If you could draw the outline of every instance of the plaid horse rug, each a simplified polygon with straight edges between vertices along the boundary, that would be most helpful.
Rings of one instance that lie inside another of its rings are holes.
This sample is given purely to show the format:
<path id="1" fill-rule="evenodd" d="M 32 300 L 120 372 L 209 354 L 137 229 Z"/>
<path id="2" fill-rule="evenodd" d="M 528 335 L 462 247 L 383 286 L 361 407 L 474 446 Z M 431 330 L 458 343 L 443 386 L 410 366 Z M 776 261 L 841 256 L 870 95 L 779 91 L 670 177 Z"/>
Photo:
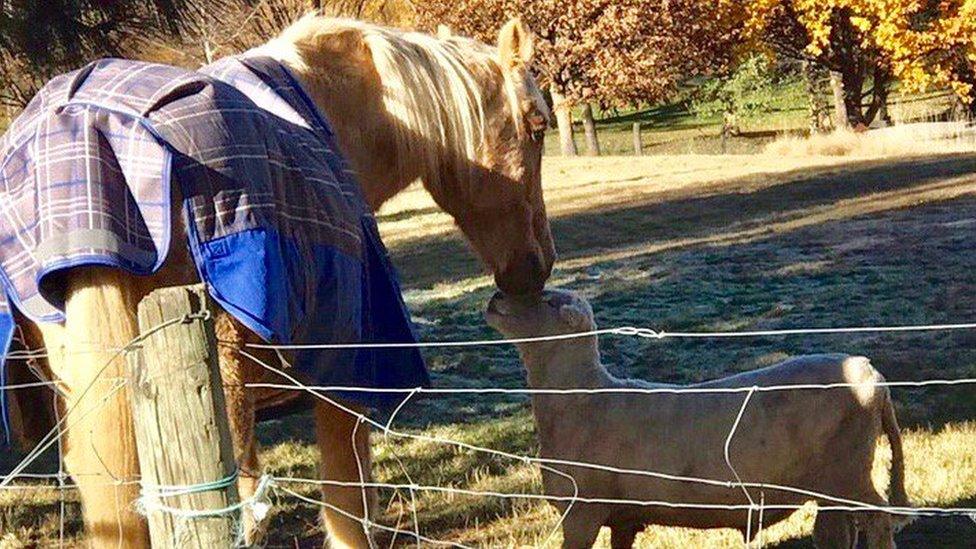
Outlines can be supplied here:
<path id="1" fill-rule="evenodd" d="M 48 278 L 52 273 L 80 265 L 109 265 L 137 274 L 150 274 L 161 268 L 171 244 L 171 185 L 179 185 L 190 250 L 200 276 L 214 299 L 251 330 L 274 344 L 416 341 L 395 273 L 357 181 L 341 155 L 330 126 L 291 73 L 279 63 L 267 58 L 242 56 L 225 59 L 195 72 L 168 66 L 115 59 L 101 60 L 48 82 L 0 140 L 0 350 L 7 355 L 15 326 L 11 305 L 36 322 L 63 322 L 63 298 Z M 378 387 L 417 387 L 429 380 L 419 352 L 414 348 L 299 350 L 292 365 L 310 384 Z M 375 398 L 363 404 L 383 405 Z"/>

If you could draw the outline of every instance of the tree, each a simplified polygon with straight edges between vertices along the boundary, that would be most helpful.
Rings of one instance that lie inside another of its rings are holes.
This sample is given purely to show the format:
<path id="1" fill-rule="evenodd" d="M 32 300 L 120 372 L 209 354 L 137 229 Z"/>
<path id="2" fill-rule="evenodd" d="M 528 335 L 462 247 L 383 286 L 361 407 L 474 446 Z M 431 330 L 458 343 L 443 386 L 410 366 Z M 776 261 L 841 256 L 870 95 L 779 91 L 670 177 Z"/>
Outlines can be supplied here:
<path id="1" fill-rule="evenodd" d="M 211 62 L 218 57 L 249 49 L 266 42 L 279 34 L 289 25 L 313 9 L 325 15 L 359 19 L 388 24 L 404 24 L 410 9 L 404 0 L 218 0 L 202 3 L 196 10 L 195 16 L 185 19 L 182 31 L 177 38 L 180 43 L 180 49 L 188 60 L 181 64 L 192 66 Z"/>
<path id="2" fill-rule="evenodd" d="M 691 102 L 691 109 L 699 118 L 710 119 L 720 115 L 723 119 L 723 136 L 740 133 L 740 123 L 757 119 L 771 112 L 776 93 L 775 86 L 777 80 L 774 68 L 766 55 L 754 54 L 739 63 L 735 70 L 723 77 L 711 79 L 700 87 L 696 96 Z"/>
<path id="3" fill-rule="evenodd" d="M 769 45 L 779 53 L 817 64 L 831 71 L 836 94 L 844 100 L 836 104 L 837 110 L 846 114 L 851 123 L 870 123 L 876 114 L 884 115 L 889 82 L 897 78 L 908 91 L 937 87 L 951 88 L 972 113 L 976 114 L 973 93 L 976 86 L 976 0 L 729 0 L 744 2 L 747 36 Z M 869 80 L 874 84 L 867 93 L 863 89 Z M 866 105 L 863 100 L 868 95 L 871 99 Z"/>
<path id="4" fill-rule="evenodd" d="M 111 56 L 133 57 L 191 67 L 249 48 L 273 37 L 289 24 L 313 8 L 320 8 L 326 13 L 367 19 L 382 22 L 400 22 L 407 8 L 405 0 L 148 0 L 138 2 L 116 0 L 0 0 L 0 105 L 23 107 L 51 77 L 75 69 L 96 58 Z"/>
<path id="5" fill-rule="evenodd" d="M 625 105 L 658 101 L 674 92 L 678 83 L 696 75 L 712 72 L 728 63 L 732 54 L 732 44 L 738 36 L 731 6 L 703 0 L 535 0 L 526 2 L 515 0 L 431 0 L 414 5 L 421 25 L 433 30 L 439 24 L 446 24 L 459 33 L 492 42 L 499 27 L 510 17 L 519 16 L 536 35 L 538 41 L 536 67 L 542 82 L 551 92 L 564 154 L 575 154 L 570 113 L 572 103 L 599 102 L 606 105 Z"/>
<path id="6" fill-rule="evenodd" d="M 887 102 L 887 90 L 891 79 L 889 59 L 885 51 L 877 47 L 864 23 L 888 16 L 883 10 L 867 6 L 870 2 L 898 3 L 884 0 L 744 0 L 745 36 L 755 43 L 767 46 L 780 55 L 820 67 L 829 72 L 835 99 L 835 123 L 840 126 L 870 124 Z M 870 81 L 872 88 L 865 93 L 865 87 Z M 867 103 L 863 100 L 868 96 L 872 99 Z"/>
<path id="7" fill-rule="evenodd" d="M 147 36 L 162 33 L 179 33 L 180 23 L 192 14 L 198 3 L 191 0 L 149 0 L 139 3 L 104 0 L 8 0 L 0 4 L 0 104 L 24 106 L 43 84 L 54 75 L 76 68 L 96 57 L 123 55 L 128 36 Z"/>
<path id="8" fill-rule="evenodd" d="M 908 91 L 921 91 L 935 87 L 952 89 L 962 106 L 970 116 L 976 116 L 976 0 L 932 0 L 925 2 L 905 2 L 899 11 L 884 18 L 879 17 L 862 23 L 871 34 L 877 47 L 891 59 L 892 72 Z M 871 2 L 877 11 L 883 8 L 876 2 Z"/>

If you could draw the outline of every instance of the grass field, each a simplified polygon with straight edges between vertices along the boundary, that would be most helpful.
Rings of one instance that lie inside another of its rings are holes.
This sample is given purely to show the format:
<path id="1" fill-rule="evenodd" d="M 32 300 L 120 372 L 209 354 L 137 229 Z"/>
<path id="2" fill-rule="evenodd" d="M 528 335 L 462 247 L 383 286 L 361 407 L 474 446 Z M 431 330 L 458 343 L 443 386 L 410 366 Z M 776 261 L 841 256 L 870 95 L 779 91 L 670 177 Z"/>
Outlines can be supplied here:
<path id="1" fill-rule="evenodd" d="M 938 155 L 879 158 L 673 155 L 637 158 L 545 159 L 546 197 L 561 258 L 550 284 L 583 292 L 591 299 L 601 326 L 635 325 L 672 330 L 715 330 L 931 323 L 973 320 L 976 293 L 976 152 L 948 152 Z M 838 351 L 868 355 L 889 380 L 976 377 L 976 333 L 955 332 L 890 335 L 863 334 L 715 341 L 603 339 L 604 359 L 617 374 L 678 383 L 694 382 L 758 367 L 796 353 Z M 403 280 L 407 299 L 424 340 L 476 339 L 498 337 L 482 321 L 481 310 L 493 289 L 446 216 L 438 212 L 420 189 L 411 189 L 387 205 L 379 214 L 380 225 Z M 893 391 L 906 439 L 908 493 L 916 505 L 976 506 L 976 389 L 944 387 Z M 381 522 L 410 530 L 413 510 L 424 536 L 480 546 L 534 546 L 546 541 L 557 517 L 546 505 L 526 499 L 493 499 L 418 492 L 414 508 L 407 494 L 384 491 Z M 541 492 L 538 471 L 522 462 L 497 459 L 443 445 L 376 437 L 376 477 L 383 482 L 407 482 L 398 460 L 415 483 L 506 492 Z M 405 408 L 398 427 L 519 454 L 534 454 L 536 446 L 527 402 L 520 397 L 420 398 Z M 442 349 L 425 353 L 437 387 L 523 387 L 522 370 L 511 347 L 472 349 Z M 61 497 L 53 490 L 0 493 L 0 548 L 57 541 Z M 315 478 L 316 458 L 309 439 L 310 418 L 299 416 L 262 425 L 263 463 L 276 475 Z M 316 508 L 279 496 L 271 513 L 271 547 L 313 547 L 322 541 L 316 526 Z M 969 519 L 919 519 L 897 537 L 902 547 L 971 547 L 976 528 Z M 732 531 L 698 531 L 653 527 L 639 537 L 640 547 L 726 547 L 742 544 Z M 763 533 L 765 542 L 777 547 L 809 547 L 812 507 Z M 66 539 L 70 545 L 79 530 L 78 509 L 70 493 L 66 497 Z M 383 544 L 410 542 L 381 533 Z M 295 486 L 300 493 L 315 497 L 312 486 Z M 886 452 L 881 451 L 878 470 L 886 469 Z"/>
<path id="2" fill-rule="evenodd" d="M 632 127 L 635 122 L 641 124 L 644 153 L 652 155 L 671 154 L 752 154 L 762 151 L 765 146 L 784 134 L 805 134 L 808 129 L 808 99 L 801 83 L 791 80 L 778 85 L 770 105 L 771 111 L 755 118 L 740 120 L 741 134 L 729 138 L 723 147 L 721 136 L 722 121 L 720 117 L 700 118 L 690 111 L 688 103 L 680 100 L 637 110 L 625 109 L 615 113 L 610 111 L 597 116 L 596 125 L 602 152 L 608 155 L 633 155 Z M 889 102 L 889 113 L 895 124 L 930 120 L 943 116 L 951 107 L 950 95 L 943 91 L 906 95 L 894 91 Z M 559 141 L 554 137 L 547 140 L 546 153 L 552 156 L 559 155 Z M 575 139 L 580 152 L 584 152 L 582 129 L 576 126 Z M 577 111 L 573 121 L 580 121 Z"/>

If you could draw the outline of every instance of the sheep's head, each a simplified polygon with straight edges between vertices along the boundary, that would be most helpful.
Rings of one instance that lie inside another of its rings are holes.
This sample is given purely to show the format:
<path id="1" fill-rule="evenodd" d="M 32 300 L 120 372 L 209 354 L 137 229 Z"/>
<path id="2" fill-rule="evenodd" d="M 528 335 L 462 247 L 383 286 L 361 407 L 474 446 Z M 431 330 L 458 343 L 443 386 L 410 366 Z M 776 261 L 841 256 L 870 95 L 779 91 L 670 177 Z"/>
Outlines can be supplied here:
<path id="1" fill-rule="evenodd" d="M 509 338 L 527 338 L 559 335 L 591 331 L 596 329 L 592 308 L 584 298 L 575 292 L 563 290 L 548 290 L 533 296 L 511 296 L 498 292 L 491 299 L 486 310 L 486 319 L 488 324 Z"/>

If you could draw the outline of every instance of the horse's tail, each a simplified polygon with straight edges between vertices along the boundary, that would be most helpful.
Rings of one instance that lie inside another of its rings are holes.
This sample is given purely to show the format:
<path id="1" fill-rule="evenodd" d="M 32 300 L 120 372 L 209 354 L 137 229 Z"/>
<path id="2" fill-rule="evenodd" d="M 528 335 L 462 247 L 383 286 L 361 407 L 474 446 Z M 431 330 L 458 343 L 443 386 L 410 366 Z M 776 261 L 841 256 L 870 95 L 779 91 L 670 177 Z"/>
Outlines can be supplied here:
<path id="1" fill-rule="evenodd" d="M 51 382 L 51 377 L 46 358 L 42 355 L 30 357 L 22 361 L 10 361 L 5 365 L 7 385 L 22 386 L 16 390 L 10 390 L 5 394 L 10 431 L 6 436 L 26 453 L 39 443 L 43 437 L 54 428 L 57 402 L 51 386 L 30 386 L 42 382 Z M 17 311 L 13 310 L 16 328 L 11 344 L 11 351 L 35 351 L 42 350 L 44 346 L 43 338 L 37 326 Z M 0 448 L 6 442 L 0 438 Z"/>

